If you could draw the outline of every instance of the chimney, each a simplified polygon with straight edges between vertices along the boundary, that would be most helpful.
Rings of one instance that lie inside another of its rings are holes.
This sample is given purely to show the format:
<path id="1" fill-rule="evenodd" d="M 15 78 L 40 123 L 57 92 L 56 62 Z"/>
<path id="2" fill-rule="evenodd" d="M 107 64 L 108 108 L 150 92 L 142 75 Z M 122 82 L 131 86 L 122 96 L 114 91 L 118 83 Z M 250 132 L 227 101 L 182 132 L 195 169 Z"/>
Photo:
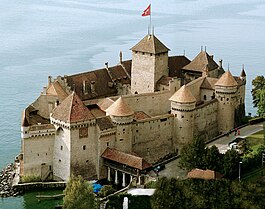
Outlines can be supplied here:
<path id="1" fill-rule="evenodd" d="M 49 86 L 52 82 L 52 76 L 48 76 L 48 84 Z"/>
<path id="2" fill-rule="evenodd" d="M 84 79 L 83 84 L 83 94 L 87 94 L 88 93 L 87 89 L 88 91 L 86 81 Z"/>
<path id="3" fill-rule="evenodd" d="M 211 59 L 215 58 L 214 57 L 214 55 L 210 55 Z"/>
<path id="4" fill-rule="evenodd" d="M 91 92 L 95 94 L 96 93 L 95 86 L 95 81 L 91 81 Z"/>
<path id="5" fill-rule="evenodd" d="M 122 52 L 121 50 L 119 55 L 120 59 L 120 64 L 122 64 Z"/>
<path id="6" fill-rule="evenodd" d="M 47 92 L 47 87 L 43 87 L 43 92 L 42 92 L 45 96 Z"/>
<path id="7" fill-rule="evenodd" d="M 105 63 L 105 68 L 109 69 L 108 68 L 108 62 Z"/>
<path id="8" fill-rule="evenodd" d="M 219 67 L 220 69 L 224 67 L 222 67 L 223 60 L 221 58 L 219 61 Z"/>

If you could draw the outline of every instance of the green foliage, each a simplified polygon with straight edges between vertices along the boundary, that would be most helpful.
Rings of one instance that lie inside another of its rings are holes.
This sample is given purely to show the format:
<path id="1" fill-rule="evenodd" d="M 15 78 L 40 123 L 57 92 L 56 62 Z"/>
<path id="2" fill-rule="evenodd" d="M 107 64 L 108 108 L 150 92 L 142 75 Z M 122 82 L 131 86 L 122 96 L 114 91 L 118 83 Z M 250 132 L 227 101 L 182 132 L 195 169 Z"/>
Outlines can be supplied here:
<path id="1" fill-rule="evenodd" d="M 149 182 L 145 184 L 145 188 L 153 189 L 156 188 L 157 182 L 158 181 L 149 181 Z"/>
<path id="2" fill-rule="evenodd" d="M 151 200 L 150 196 L 147 196 L 144 195 L 140 196 L 130 196 L 128 197 L 129 201 L 129 208 L 132 209 L 151 209 L 151 205 L 150 198 Z"/>
<path id="3" fill-rule="evenodd" d="M 190 171 L 191 170 L 194 168 L 205 168 L 205 154 L 206 156 L 205 144 L 202 138 L 196 137 L 195 137 L 191 143 L 185 145 L 182 149 L 181 153 L 181 157 L 179 163 L 180 168 Z"/>
<path id="4" fill-rule="evenodd" d="M 255 169 L 259 167 L 261 167 L 261 159 L 262 153 L 265 153 L 265 145 L 261 144 L 262 145 L 257 146 L 257 149 L 243 156 L 242 163 L 243 161 L 243 170 L 248 171 L 254 170 Z"/>
<path id="5" fill-rule="evenodd" d="M 239 163 L 241 159 L 239 154 L 236 150 L 232 149 L 230 150 L 229 150 L 225 153 L 223 161 L 223 167 L 224 175 L 227 177 L 232 178 L 236 178 L 238 175 Z"/>
<path id="6" fill-rule="evenodd" d="M 224 179 L 220 180 L 207 180 L 195 179 L 177 180 L 162 178 L 158 182 L 155 194 L 152 196 L 151 201 L 152 209 L 176 208 L 187 209 L 202 209 L 207 208 L 212 209 L 240 208 L 252 208 L 259 209 L 264 208 L 265 204 L 264 200 L 265 196 L 265 183 L 253 183 L 233 181 L 228 180 Z"/>
<path id="7" fill-rule="evenodd" d="M 110 185 L 107 185 L 103 186 L 103 187 L 98 194 L 100 197 L 105 197 L 109 195 L 114 193 L 115 191 L 116 193 L 116 189 L 115 189 Z"/>
<path id="8" fill-rule="evenodd" d="M 212 170 L 217 171 L 224 174 L 228 178 L 235 178 L 238 174 L 238 167 L 240 160 L 240 156 L 238 152 L 234 150 L 227 151 L 224 155 L 220 153 L 216 146 L 212 146 L 211 148 L 207 148 L 203 140 L 199 138 L 195 138 L 192 142 L 184 146 L 182 150 L 179 165 L 181 168 L 189 171 L 196 168 L 203 169 L 208 169 Z"/>
<path id="9" fill-rule="evenodd" d="M 21 183 L 26 183 L 37 182 L 41 182 L 41 177 L 38 175 L 25 175 L 21 177 L 20 182 Z"/>
<path id="10" fill-rule="evenodd" d="M 107 209 L 123 209 L 123 203 L 124 197 L 128 196 L 130 195 L 124 194 L 117 194 L 119 195 L 111 196 L 110 195 L 109 200 L 107 205 Z"/>
<path id="11" fill-rule="evenodd" d="M 183 193 L 181 192 L 182 188 L 182 182 L 177 180 L 173 178 L 169 179 L 168 179 L 164 177 L 158 180 L 156 191 L 152 197 L 151 200 L 152 209 L 165 209 L 163 208 L 172 209 L 179 208 L 183 207 L 184 200 L 183 197 Z"/>
<path id="12" fill-rule="evenodd" d="M 264 117 L 265 117 L 265 80 L 264 76 L 257 76 L 252 82 L 253 88 L 251 92 L 252 94 L 254 107 L 257 107 L 258 109 L 258 115 Z"/>
<path id="13" fill-rule="evenodd" d="M 77 177 L 71 176 L 64 191 L 65 196 L 64 197 L 64 201 L 63 208 L 66 209 L 77 209 L 75 208 L 81 209 L 85 209 L 89 208 L 90 209 L 94 209 L 97 207 L 95 199 L 95 196 L 93 192 L 92 186 L 88 182 L 84 181 L 82 177 L 80 176 Z"/>
<path id="14" fill-rule="evenodd" d="M 221 174 L 223 170 L 223 154 L 220 153 L 218 149 L 214 144 L 212 147 L 208 148 L 205 149 L 205 153 L 206 152 L 204 161 L 205 163 L 205 168 L 208 169 L 220 172 Z"/>

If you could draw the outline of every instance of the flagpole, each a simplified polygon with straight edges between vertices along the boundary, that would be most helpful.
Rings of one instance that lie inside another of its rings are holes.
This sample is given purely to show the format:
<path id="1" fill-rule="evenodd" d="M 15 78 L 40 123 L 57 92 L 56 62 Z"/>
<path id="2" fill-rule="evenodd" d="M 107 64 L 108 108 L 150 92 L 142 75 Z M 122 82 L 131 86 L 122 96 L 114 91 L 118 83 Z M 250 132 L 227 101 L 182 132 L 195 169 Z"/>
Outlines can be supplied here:
<path id="1" fill-rule="evenodd" d="M 149 29 L 150 33 L 151 35 L 151 11 L 152 13 L 151 7 L 151 3 L 150 5 L 150 26 L 149 24 L 150 31 Z"/>

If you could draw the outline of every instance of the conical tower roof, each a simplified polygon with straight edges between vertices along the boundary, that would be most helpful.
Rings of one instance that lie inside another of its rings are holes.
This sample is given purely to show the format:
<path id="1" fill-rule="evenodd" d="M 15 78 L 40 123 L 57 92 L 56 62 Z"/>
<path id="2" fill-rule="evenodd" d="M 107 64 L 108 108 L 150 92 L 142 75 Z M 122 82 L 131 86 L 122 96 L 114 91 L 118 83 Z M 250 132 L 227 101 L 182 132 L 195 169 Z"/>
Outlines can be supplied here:
<path id="1" fill-rule="evenodd" d="M 162 42 L 153 35 L 149 34 L 148 34 L 139 42 L 133 47 L 130 49 L 133 51 L 145 52 L 146 53 L 158 54 L 166 52 L 170 51 L 169 50 Z"/>
<path id="2" fill-rule="evenodd" d="M 63 121 L 67 123 L 79 122 L 94 119 L 94 117 L 75 92 L 74 92 L 68 96 L 62 103 L 53 110 L 52 116 L 55 120 L 56 119 Z"/>
<path id="3" fill-rule="evenodd" d="M 169 100 L 174 101 L 180 103 L 192 103 L 196 102 L 196 98 L 194 97 L 190 91 L 186 86 L 187 85 L 183 85 Z"/>
<path id="4" fill-rule="evenodd" d="M 240 77 L 246 77 L 246 74 L 244 69 L 242 69 Z"/>
<path id="5" fill-rule="evenodd" d="M 125 101 L 122 96 L 118 100 L 113 103 L 110 107 L 106 109 L 106 111 L 109 115 L 116 116 L 130 116 L 134 114 L 134 112 L 130 107 Z"/>
<path id="6" fill-rule="evenodd" d="M 208 67 L 208 71 L 214 70 L 214 69 L 218 68 L 218 66 L 217 64 L 209 54 L 205 51 L 201 51 L 189 64 L 183 67 L 183 69 L 188 70 L 203 72 L 205 69 L 206 64 Z"/>
<path id="7" fill-rule="evenodd" d="M 234 78 L 229 70 L 225 72 L 215 84 L 217 86 L 232 87 L 237 86 L 238 84 Z"/>
<path id="8" fill-rule="evenodd" d="M 29 123 L 26 112 L 26 108 L 22 113 L 22 117 L 21 124 L 22 127 L 26 127 L 30 126 Z"/>

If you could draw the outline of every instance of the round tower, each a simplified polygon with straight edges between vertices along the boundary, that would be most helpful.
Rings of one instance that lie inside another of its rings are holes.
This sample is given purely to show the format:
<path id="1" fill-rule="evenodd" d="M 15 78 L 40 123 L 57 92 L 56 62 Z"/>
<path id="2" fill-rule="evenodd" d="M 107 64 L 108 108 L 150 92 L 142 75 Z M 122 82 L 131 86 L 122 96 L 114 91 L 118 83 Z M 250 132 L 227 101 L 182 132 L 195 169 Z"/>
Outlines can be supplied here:
<path id="1" fill-rule="evenodd" d="M 174 146 L 183 147 L 184 144 L 192 140 L 193 139 L 194 117 L 194 112 L 196 103 L 196 99 L 185 85 L 184 85 L 169 99 L 171 102 L 171 112 L 174 116 L 174 136 L 175 140 Z"/>
<path id="2" fill-rule="evenodd" d="M 240 77 L 242 84 L 240 87 L 240 96 L 239 94 L 240 100 L 240 104 L 245 103 L 245 96 L 246 80 L 246 74 L 244 68 L 244 64 L 241 72 Z"/>
<path id="3" fill-rule="evenodd" d="M 215 94 L 218 101 L 218 127 L 219 133 L 226 133 L 230 131 L 230 130 L 234 128 L 235 114 L 235 110 L 237 103 L 237 94 L 238 84 L 228 69 L 215 84 Z"/>
<path id="4" fill-rule="evenodd" d="M 113 122 L 117 125 L 116 140 L 115 148 L 121 151 L 126 152 L 131 152 L 132 150 L 132 125 L 134 114 L 134 112 L 121 96 L 117 101 L 116 101 L 107 109 L 106 110 L 106 114 L 109 115 Z"/>
<path id="5" fill-rule="evenodd" d="M 24 110 L 22 114 L 21 129 L 21 137 L 22 139 L 29 138 L 29 125 L 30 127 L 26 114 L 26 110 Z"/>

